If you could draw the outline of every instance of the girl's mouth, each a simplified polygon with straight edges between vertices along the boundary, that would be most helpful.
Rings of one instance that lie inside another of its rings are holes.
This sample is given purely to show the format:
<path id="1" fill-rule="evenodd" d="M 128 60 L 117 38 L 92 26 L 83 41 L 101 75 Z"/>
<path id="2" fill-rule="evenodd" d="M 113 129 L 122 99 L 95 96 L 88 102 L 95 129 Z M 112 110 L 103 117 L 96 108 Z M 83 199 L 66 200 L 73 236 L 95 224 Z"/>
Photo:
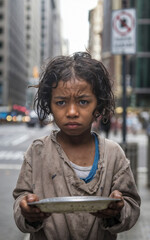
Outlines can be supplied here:
<path id="1" fill-rule="evenodd" d="M 71 123 L 73 122 L 68 122 L 70 123 L 65 124 L 66 127 L 70 129 L 75 129 L 81 126 L 81 124 L 75 122 Z"/>

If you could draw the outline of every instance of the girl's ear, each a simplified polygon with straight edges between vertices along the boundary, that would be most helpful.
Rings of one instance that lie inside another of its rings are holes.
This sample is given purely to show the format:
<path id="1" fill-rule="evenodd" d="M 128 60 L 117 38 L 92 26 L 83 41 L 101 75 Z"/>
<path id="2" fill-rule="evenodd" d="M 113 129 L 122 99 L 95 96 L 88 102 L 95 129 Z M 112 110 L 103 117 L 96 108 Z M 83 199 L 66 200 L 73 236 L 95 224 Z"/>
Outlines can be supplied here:
<path id="1" fill-rule="evenodd" d="M 98 118 L 100 115 L 100 113 L 95 113 L 95 118 Z"/>
<path id="2" fill-rule="evenodd" d="M 95 117 L 96 118 L 100 117 L 101 114 L 97 111 L 96 111 L 94 115 Z"/>

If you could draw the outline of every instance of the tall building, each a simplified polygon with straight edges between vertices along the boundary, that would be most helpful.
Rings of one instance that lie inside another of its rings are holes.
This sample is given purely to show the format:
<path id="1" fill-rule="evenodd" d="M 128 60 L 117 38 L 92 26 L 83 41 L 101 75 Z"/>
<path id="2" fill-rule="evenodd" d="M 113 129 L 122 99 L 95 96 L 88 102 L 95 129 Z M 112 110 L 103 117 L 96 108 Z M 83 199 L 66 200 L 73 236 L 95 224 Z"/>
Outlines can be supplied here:
<path id="1" fill-rule="evenodd" d="M 51 59 L 56 56 L 61 54 L 62 52 L 62 43 L 61 36 L 60 17 L 60 6 L 59 0 L 42 0 L 41 3 L 41 63 L 42 63 L 47 59 Z"/>
<path id="2" fill-rule="evenodd" d="M 42 0 L 41 3 L 41 62 L 42 62 L 46 59 L 53 55 L 53 47 L 52 49 L 53 35 L 51 34 L 52 32 L 52 24 L 53 16 L 52 12 L 55 6 L 54 3 L 54 1 L 48 0 Z"/>
<path id="3" fill-rule="evenodd" d="M 39 74 L 41 71 L 41 66 L 49 59 L 53 58 L 53 57 L 61 54 L 61 44 L 62 46 L 61 40 L 60 17 L 59 0 L 25 0 L 25 25 L 26 45 L 27 63 L 26 63 L 28 71 L 28 85 L 36 85 L 39 80 Z M 32 109 L 33 105 L 34 97 L 37 90 L 33 88 L 29 88 L 27 91 L 27 100 L 26 105 L 28 109 Z"/>
<path id="4" fill-rule="evenodd" d="M 52 47 L 53 49 L 53 53 L 52 57 L 54 57 L 62 54 L 62 41 L 61 30 L 61 26 L 60 9 L 60 0 L 55 0 L 54 3 L 53 13 L 52 30 L 51 34 L 53 37 Z"/>
<path id="5" fill-rule="evenodd" d="M 103 25 L 102 42 L 102 59 L 104 64 L 109 70 L 111 73 L 111 67 L 113 63 L 112 59 L 111 50 L 111 19 L 112 5 L 112 1 L 110 0 L 103 2 Z"/>
<path id="6" fill-rule="evenodd" d="M 136 8 L 137 14 L 137 52 L 136 57 L 132 60 L 131 64 L 134 66 L 134 70 L 133 74 L 135 75 L 134 88 L 134 96 L 133 94 L 134 105 L 142 108 L 146 108 L 145 107 L 149 110 L 150 102 L 150 78 L 149 74 L 150 64 L 150 1 L 148 0 L 142 0 L 144 1 L 138 0 L 134 1 L 132 0 L 130 3 L 130 7 L 132 7 Z"/>
<path id="7" fill-rule="evenodd" d="M 103 21 L 103 0 L 98 0 L 97 5 L 95 8 L 89 11 L 89 45 L 88 47 L 89 51 L 93 57 L 97 59 L 97 60 L 101 60 L 102 48 L 102 39 Z"/>
<path id="8" fill-rule="evenodd" d="M 61 54 L 61 44 L 60 23 L 59 4 L 59 0 L 0 0 L 0 106 L 4 106 L 9 107 L 11 111 L 14 105 L 26 106 L 30 108 L 32 106 L 35 93 L 34 89 L 28 89 L 27 86 L 32 85 L 38 81 L 38 77 L 41 65 L 45 59 L 50 58 Z"/>
<path id="9" fill-rule="evenodd" d="M 23 1 L 17 0 L 0 0 L 0 106 L 9 106 L 11 111 L 12 105 L 16 104 L 24 106 L 26 99 L 26 95 L 27 77 L 25 52 L 24 31 L 24 5 Z"/>
<path id="10" fill-rule="evenodd" d="M 33 75 L 33 70 L 35 66 L 38 70 L 40 68 L 41 60 L 40 50 L 41 48 L 41 0 L 25 0 L 24 3 L 25 21 L 25 25 L 24 29 L 25 31 L 26 51 L 27 60 L 26 64 L 28 71 L 28 76 L 30 79 Z"/>

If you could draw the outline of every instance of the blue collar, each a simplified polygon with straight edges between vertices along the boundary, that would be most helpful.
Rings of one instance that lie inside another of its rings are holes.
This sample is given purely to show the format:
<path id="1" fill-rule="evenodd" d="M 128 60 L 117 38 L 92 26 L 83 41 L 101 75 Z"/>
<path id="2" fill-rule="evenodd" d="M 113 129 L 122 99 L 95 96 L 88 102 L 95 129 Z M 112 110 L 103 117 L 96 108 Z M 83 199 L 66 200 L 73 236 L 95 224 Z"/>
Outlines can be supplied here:
<path id="1" fill-rule="evenodd" d="M 93 134 L 95 138 L 95 155 L 93 164 L 91 170 L 89 174 L 86 178 L 80 178 L 83 180 L 87 183 L 91 181 L 94 177 L 96 173 L 98 166 L 98 162 L 100 157 L 99 150 L 99 144 L 97 136 L 94 132 Z"/>

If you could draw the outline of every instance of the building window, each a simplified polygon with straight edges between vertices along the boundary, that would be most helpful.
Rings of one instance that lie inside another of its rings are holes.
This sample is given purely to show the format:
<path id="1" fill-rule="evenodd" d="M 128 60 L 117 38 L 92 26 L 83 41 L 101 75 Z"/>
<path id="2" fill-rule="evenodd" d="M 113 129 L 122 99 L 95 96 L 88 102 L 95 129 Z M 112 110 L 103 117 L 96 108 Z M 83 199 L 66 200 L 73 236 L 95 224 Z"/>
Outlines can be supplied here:
<path id="1" fill-rule="evenodd" d="M 2 103 L 2 94 L 3 90 L 2 92 L 3 89 L 2 88 L 3 86 L 1 82 L 0 84 L 0 106 Z"/>
<path id="2" fill-rule="evenodd" d="M 30 49 L 30 45 L 28 43 L 26 46 L 27 49 Z"/>
<path id="3" fill-rule="evenodd" d="M 26 62 L 26 67 L 29 68 L 29 66 L 30 66 L 28 62 Z"/>
<path id="4" fill-rule="evenodd" d="M 45 34 L 43 32 L 41 35 L 42 38 L 45 38 Z"/>
<path id="5" fill-rule="evenodd" d="M 0 28 L 0 33 L 1 35 L 4 31 L 4 30 L 1 26 Z"/>
<path id="6" fill-rule="evenodd" d="M 30 18 L 30 15 L 27 15 L 26 19 L 29 20 L 30 20 L 31 16 Z"/>
<path id="7" fill-rule="evenodd" d="M 30 29 L 30 25 L 27 25 L 26 28 L 28 31 Z"/>
<path id="8" fill-rule="evenodd" d="M 138 51 L 141 52 L 150 52 L 150 40 L 149 42 L 150 36 L 150 25 L 148 24 L 140 24 L 142 25 L 138 25 Z"/>
<path id="9" fill-rule="evenodd" d="M 131 8 L 132 7 L 135 7 L 135 1 L 137 0 L 130 0 L 129 4 Z"/>
<path id="10" fill-rule="evenodd" d="M 1 12 L 0 14 L 0 19 L 1 21 L 4 17 L 4 16 Z"/>
<path id="11" fill-rule="evenodd" d="M 150 62 L 149 58 L 139 58 L 135 61 L 137 61 L 136 68 L 136 79 L 137 77 L 136 86 L 138 88 L 150 88 L 149 73 L 150 66 Z"/>
<path id="12" fill-rule="evenodd" d="M 3 73 L 1 69 L 0 71 L 0 75 L 1 77 Z"/>
<path id="13" fill-rule="evenodd" d="M 3 42 L 1 40 L 0 42 L 0 48 L 4 47 L 3 46 Z"/>
<path id="14" fill-rule="evenodd" d="M 4 1 L 2 0 L 0 2 L 0 6 L 1 8 L 4 4 Z"/>
<path id="15" fill-rule="evenodd" d="M 31 38 L 29 34 L 27 34 L 26 37 L 28 40 Z"/>
<path id="16" fill-rule="evenodd" d="M 45 28 L 45 24 L 43 22 L 41 27 L 42 27 L 43 30 Z"/>
<path id="17" fill-rule="evenodd" d="M 3 62 L 3 56 L 0 56 L 0 62 Z"/>
<path id="18" fill-rule="evenodd" d="M 28 11 L 32 8 L 28 5 L 26 9 L 27 9 Z"/>
<path id="19" fill-rule="evenodd" d="M 138 13 L 137 11 L 138 18 L 146 18 L 144 19 L 149 18 L 150 18 L 150 1 L 148 0 L 140 1 L 142 0 L 137 0 L 137 9 Z"/>

